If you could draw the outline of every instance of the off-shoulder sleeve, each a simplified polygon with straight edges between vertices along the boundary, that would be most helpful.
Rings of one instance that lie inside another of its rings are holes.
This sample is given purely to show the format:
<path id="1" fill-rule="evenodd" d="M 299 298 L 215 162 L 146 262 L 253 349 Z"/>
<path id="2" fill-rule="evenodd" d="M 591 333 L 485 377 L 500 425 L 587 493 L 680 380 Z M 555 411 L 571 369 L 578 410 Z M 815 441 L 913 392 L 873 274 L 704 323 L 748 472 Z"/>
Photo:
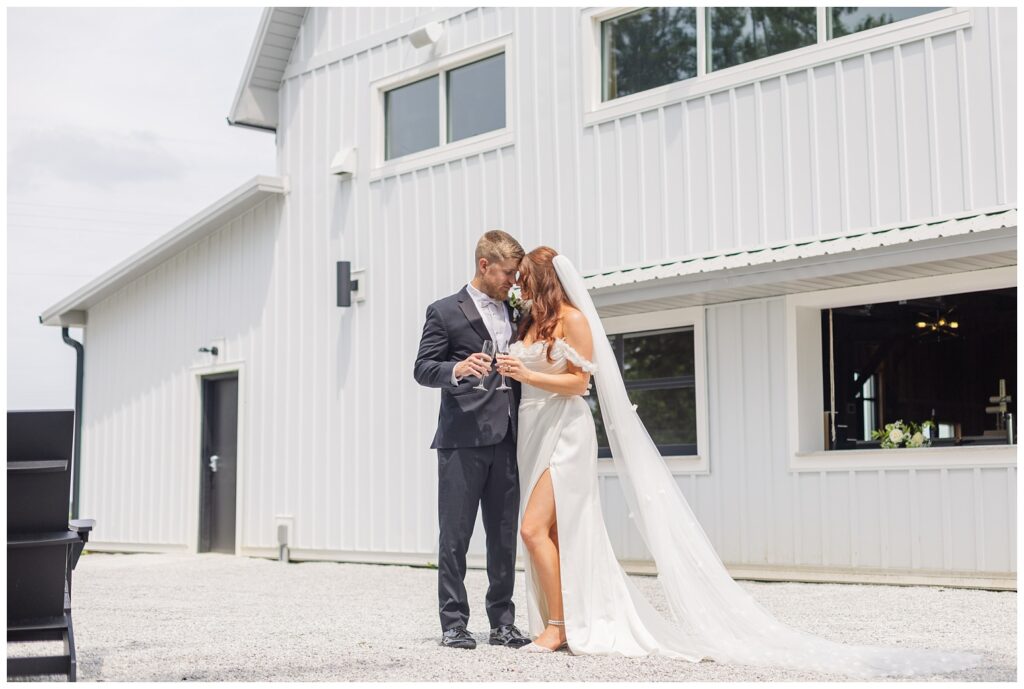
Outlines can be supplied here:
<path id="1" fill-rule="evenodd" d="M 595 374 L 597 370 L 596 364 L 584 358 L 570 345 L 563 339 L 556 339 L 556 345 L 561 347 L 567 359 L 579 368 L 591 374 Z"/>

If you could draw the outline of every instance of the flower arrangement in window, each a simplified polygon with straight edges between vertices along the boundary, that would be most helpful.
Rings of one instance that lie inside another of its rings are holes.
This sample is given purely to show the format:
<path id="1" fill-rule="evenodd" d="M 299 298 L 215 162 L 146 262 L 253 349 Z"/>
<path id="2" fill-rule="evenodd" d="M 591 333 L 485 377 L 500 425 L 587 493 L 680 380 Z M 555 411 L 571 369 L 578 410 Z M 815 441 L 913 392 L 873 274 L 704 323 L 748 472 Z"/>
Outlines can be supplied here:
<path id="1" fill-rule="evenodd" d="M 933 428 L 934 424 L 928 419 L 920 424 L 898 420 L 892 423 L 886 424 L 884 428 L 872 432 L 872 439 L 881 440 L 881 447 L 888 449 L 904 447 L 925 447 L 930 446 L 930 437 L 924 434 L 924 429 Z"/>

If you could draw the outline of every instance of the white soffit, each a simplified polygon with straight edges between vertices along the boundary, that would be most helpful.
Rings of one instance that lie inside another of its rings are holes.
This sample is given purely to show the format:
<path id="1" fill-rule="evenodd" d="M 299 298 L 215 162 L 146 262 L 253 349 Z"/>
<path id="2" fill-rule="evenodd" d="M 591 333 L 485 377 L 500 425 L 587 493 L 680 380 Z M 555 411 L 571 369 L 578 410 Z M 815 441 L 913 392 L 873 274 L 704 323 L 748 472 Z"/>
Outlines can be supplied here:
<path id="1" fill-rule="evenodd" d="M 304 7 L 265 8 L 228 118 L 229 124 L 276 131 L 278 124 L 278 91 L 291 57 L 298 34 L 308 8 Z"/>
<path id="2" fill-rule="evenodd" d="M 45 325 L 69 327 L 85 327 L 89 308 L 213 232 L 272 196 L 288 192 L 285 178 L 257 176 L 223 197 L 111 269 L 44 311 L 40 316 L 40 322 Z"/>
<path id="3" fill-rule="evenodd" d="M 1016 206 L 1003 206 L 982 211 L 971 211 L 911 224 L 901 223 L 855 233 L 769 245 L 736 252 L 717 252 L 656 264 L 621 269 L 586 276 L 584 280 L 603 316 L 642 312 L 679 306 L 720 302 L 889 280 L 1016 264 Z"/>

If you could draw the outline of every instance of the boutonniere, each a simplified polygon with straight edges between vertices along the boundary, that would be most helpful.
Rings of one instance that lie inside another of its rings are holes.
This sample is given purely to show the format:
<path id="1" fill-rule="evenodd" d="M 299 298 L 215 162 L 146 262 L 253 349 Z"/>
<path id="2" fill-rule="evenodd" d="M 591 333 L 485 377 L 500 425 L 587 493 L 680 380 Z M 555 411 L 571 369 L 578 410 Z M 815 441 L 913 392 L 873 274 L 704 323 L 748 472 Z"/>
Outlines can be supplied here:
<path id="1" fill-rule="evenodd" d="M 530 301 L 522 299 L 521 294 L 521 289 L 519 285 L 513 285 L 510 289 L 508 293 L 507 303 L 513 308 L 513 314 L 512 318 L 513 322 L 518 322 L 522 316 L 529 312 Z"/>

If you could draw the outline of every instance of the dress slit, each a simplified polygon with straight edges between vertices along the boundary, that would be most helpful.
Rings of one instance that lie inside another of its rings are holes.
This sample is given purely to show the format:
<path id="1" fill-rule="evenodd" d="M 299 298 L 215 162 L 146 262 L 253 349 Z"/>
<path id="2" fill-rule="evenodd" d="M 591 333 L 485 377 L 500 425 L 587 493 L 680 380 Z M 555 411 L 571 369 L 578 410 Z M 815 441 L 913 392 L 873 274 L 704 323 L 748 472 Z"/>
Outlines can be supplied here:
<path id="1" fill-rule="evenodd" d="M 556 468 L 551 465 L 550 459 L 555 453 L 557 442 L 543 465 L 539 461 L 534 468 L 534 476 L 531 477 L 526 499 L 523 503 L 523 515 L 544 472 L 548 472 L 551 482 L 556 526 L 562 522 L 559 514 L 558 485 Z M 528 550 L 523 548 L 525 570 L 532 580 L 530 588 L 537 594 L 536 606 L 540 617 L 540 630 L 545 627 L 550 616 L 547 601 L 533 566 L 533 562 Z M 562 600 L 563 616 L 567 637 L 569 633 L 569 616 L 566 612 L 566 604 L 565 589 L 563 583 L 564 564 L 562 558 L 561 536 L 557 548 L 559 566 L 559 584 Z"/>

